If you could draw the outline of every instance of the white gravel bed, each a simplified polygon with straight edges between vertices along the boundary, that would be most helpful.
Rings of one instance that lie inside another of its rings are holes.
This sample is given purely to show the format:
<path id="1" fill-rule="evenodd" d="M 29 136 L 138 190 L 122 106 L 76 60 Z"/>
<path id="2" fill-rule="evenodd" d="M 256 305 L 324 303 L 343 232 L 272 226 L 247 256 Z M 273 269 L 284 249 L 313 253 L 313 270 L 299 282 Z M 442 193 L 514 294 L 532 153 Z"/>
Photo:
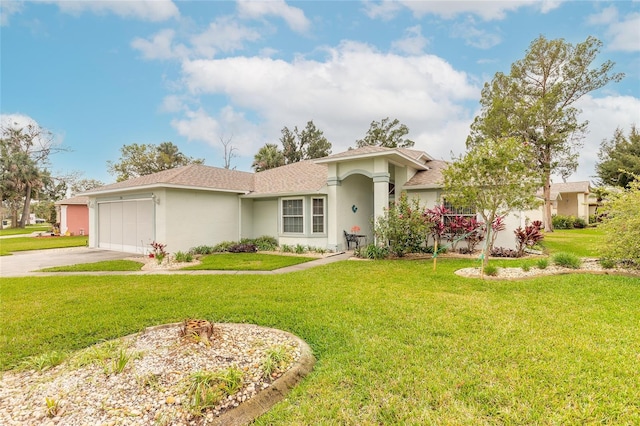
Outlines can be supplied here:
<path id="1" fill-rule="evenodd" d="M 602 274 L 615 273 L 635 274 L 633 271 L 618 268 L 606 269 L 602 267 L 597 259 L 583 259 L 581 267 L 577 269 L 566 268 L 554 265 L 550 265 L 546 268 L 542 269 L 532 266 L 528 271 L 524 271 L 521 267 L 497 267 L 498 273 L 494 276 L 484 275 L 484 278 L 493 279 L 515 279 L 571 273 L 581 272 L 604 273 Z M 472 268 L 465 268 L 455 271 L 456 274 L 465 277 L 480 278 L 480 267 L 474 267 Z"/>
<path id="2" fill-rule="evenodd" d="M 189 337 L 179 338 L 181 323 L 153 328 L 118 340 L 132 357 L 121 373 L 107 372 L 108 366 L 98 363 L 76 368 L 78 353 L 59 366 L 43 371 L 11 371 L 3 373 L 0 382 L 0 425 L 11 425 L 205 425 L 213 423 L 218 416 L 248 400 L 270 385 L 300 359 L 301 349 L 299 341 L 288 333 L 252 325 L 240 324 L 214 324 L 214 336 L 210 347 Z M 233 366 L 243 371 L 243 384 L 238 392 L 226 398 L 214 408 L 206 410 L 202 416 L 194 416 L 187 407 L 186 385 L 189 374 L 199 371 L 222 371 Z M 265 378 L 262 365 L 268 350 L 285 346 L 290 356 L 289 363 L 271 376 Z M 55 415 L 47 412 L 47 398 L 57 403 L 59 407 Z"/>

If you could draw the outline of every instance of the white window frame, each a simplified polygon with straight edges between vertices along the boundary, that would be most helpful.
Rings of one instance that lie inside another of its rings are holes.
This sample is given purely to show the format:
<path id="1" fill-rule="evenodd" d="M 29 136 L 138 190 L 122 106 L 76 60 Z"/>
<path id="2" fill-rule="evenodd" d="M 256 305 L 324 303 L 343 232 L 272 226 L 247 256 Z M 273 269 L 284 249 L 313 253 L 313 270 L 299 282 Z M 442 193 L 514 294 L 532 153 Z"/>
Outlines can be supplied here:
<path id="1" fill-rule="evenodd" d="M 290 197 L 286 198 L 280 198 L 280 214 L 281 230 L 282 234 L 297 235 L 305 235 L 305 197 Z M 301 215 L 289 215 L 286 217 L 302 217 L 302 232 L 293 232 L 285 230 L 285 220 L 284 203 L 287 201 L 302 201 L 302 210 Z"/>
<path id="2" fill-rule="evenodd" d="M 311 210 L 310 214 L 311 218 L 310 228 L 312 234 L 317 234 L 321 235 L 326 234 L 327 219 L 326 214 L 326 197 L 311 197 Z M 322 230 L 317 232 L 314 228 L 314 220 L 317 216 L 322 218 Z M 316 200 L 322 201 L 322 214 L 316 214 L 314 211 L 314 204 Z"/>

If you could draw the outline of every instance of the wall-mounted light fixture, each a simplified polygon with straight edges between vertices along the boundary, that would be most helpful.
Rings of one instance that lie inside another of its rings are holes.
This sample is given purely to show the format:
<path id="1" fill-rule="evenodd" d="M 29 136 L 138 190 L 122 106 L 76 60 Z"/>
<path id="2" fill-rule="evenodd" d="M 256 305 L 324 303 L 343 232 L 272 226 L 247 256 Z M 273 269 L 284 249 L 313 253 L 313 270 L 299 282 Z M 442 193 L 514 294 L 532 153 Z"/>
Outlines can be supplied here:
<path id="1" fill-rule="evenodd" d="M 356 213 L 358 209 L 358 207 L 354 204 L 351 209 L 353 213 Z"/>

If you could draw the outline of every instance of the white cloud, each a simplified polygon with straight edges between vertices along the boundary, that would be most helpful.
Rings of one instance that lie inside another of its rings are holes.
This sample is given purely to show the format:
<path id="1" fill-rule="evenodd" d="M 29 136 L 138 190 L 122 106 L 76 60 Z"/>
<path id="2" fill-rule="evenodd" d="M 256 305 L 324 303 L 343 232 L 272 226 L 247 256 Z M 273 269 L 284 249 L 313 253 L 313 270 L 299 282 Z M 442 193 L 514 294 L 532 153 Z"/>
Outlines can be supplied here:
<path id="1" fill-rule="evenodd" d="M 229 52 L 242 49 L 245 41 L 254 41 L 260 39 L 260 35 L 256 30 L 240 25 L 230 17 L 222 17 L 211 23 L 205 31 L 191 38 L 194 53 L 198 56 L 210 58 L 214 56 L 218 51 Z"/>
<path id="2" fill-rule="evenodd" d="M 606 38 L 608 39 L 607 48 L 614 51 L 620 51 L 635 52 L 640 51 L 640 13 L 629 13 L 621 18 L 617 9 L 614 5 L 604 9 L 600 13 L 591 15 L 587 19 L 587 24 L 598 26 L 609 26 L 605 32 Z"/>
<path id="3" fill-rule="evenodd" d="M 396 14 L 401 5 L 412 11 L 414 15 L 419 18 L 429 14 L 438 16 L 445 19 L 451 19 L 459 15 L 472 14 L 480 17 L 486 21 L 504 19 L 509 12 L 528 6 L 538 7 L 543 14 L 559 6 L 562 1 L 548 0 L 544 1 L 534 0 L 506 1 L 426 1 L 404 0 L 384 0 L 380 2 L 365 2 L 366 13 L 369 17 L 374 18 L 388 19 Z"/>
<path id="4" fill-rule="evenodd" d="M 407 57 L 378 51 L 369 46 L 353 42 L 346 42 L 335 48 L 326 48 L 327 58 L 323 61 L 298 58 L 291 62 L 262 57 L 239 57 L 183 62 L 183 79 L 190 93 L 197 95 L 217 95 L 226 100 L 237 109 L 251 111 L 260 119 L 259 130 L 250 130 L 254 140 L 243 136 L 243 128 L 233 133 L 252 147 L 249 151 L 254 153 L 267 141 L 276 142 L 282 127 L 304 126 L 308 120 L 313 120 L 333 144 L 334 153 L 346 149 L 365 134 L 372 120 L 379 120 L 387 116 L 398 119 L 409 126 L 417 148 L 428 149 L 435 152 L 433 141 L 441 142 L 448 152 L 454 145 L 463 146 L 472 116 L 465 104 L 470 100 L 475 104 L 481 89 L 472 84 L 465 73 L 455 70 L 445 61 L 433 55 L 411 56 Z M 189 134 L 192 139 L 211 141 L 210 132 L 220 131 L 220 118 L 204 117 L 202 111 L 193 113 L 174 123 L 182 134 Z M 464 133 L 448 134 L 447 129 L 465 129 Z M 198 130 L 189 131 L 187 126 L 195 126 Z"/>
<path id="5" fill-rule="evenodd" d="M 164 29 L 153 35 L 150 40 L 142 38 L 135 38 L 131 43 L 131 47 L 141 52 L 144 58 L 149 60 L 158 59 L 162 60 L 186 57 L 189 51 L 183 44 L 174 44 L 175 31 L 171 29 Z"/>
<path id="6" fill-rule="evenodd" d="M 0 1 L 0 26 L 9 25 L 9 19 L 11 15 L 22 12 L 24 3 L 20 1 L 12 0 L 6 0 Z"/>
<path id="7" fill-rule="evenodd" d="M 404 38 L 397 40 L 392 43 L 393 48 L 401 52 L 412 55 L 422 54 L 429 41 L 422 35 L 420 24 L 406 29 Z"/>
<path id="8" fill-rule="evenodd" d="M 77 1 L 57 0 L 48 2 L 57 4 L 59 8 L 62 12 L 76 15 L 86 12 L 99 14 L 112 13 L 121 17 L 138 19 L 155 22 L 164 21 L 169 19 L 178 17 L 180 13 L 177 7 L 172 0 L 129 0 L 125 1 L 111 0 Z"/>
<path id="9" fill-rule="evenodd" d="M 13 114 L 0 114 L 0 128 L 5 129 L 24 129 L 31 127 L 36 131 L 40 130 L 51 131 L 50 129 L 44 129 L 34 118 L 23 114 L 15 113 Z M 44 138 L 35 138 L 34 141 L 35 146 L 48 146 L 50 145 L 57 146 L 61 144 L 63 140 L 63 135 L 61 134 L 51 132 L 52 140 L 46 137 Z"/>
<path id="10" fill-rule="evenodd" d="M 237 6 L 240 16 L 255 19 L 270 15 L 282 18 L 293 31 L 301 33 L 306 32 L 309 28 L 311 24 L 301 9 L 287 5 L 284 0 L 270 0 L 266 1 L 244 0 L 238 0 Z"/>
<path id="11" fill-rule="evenodd" d="M 580 165 L 577 173 L 569 180 L 591 180 L 595 173 L 595 164 L 598 160 L 597 156 L 602 139 L 611 139 L 616 128 L 621 128 L 626 135 L 633 124 L 640 125 L 640 99 L 634 97 L 614 95 L 600 98 L 596 98 L 586 95 L 575 105 L 583 111 L 578 119 L 590 121 L 588 126 L 589 132 L 584 141 L 584 146 L 580 153 Z"/>
<path id="12" fill-rule="evenodd" d="M 469 17 L 463 22 L 457 23 L 452 26 L 451 35 L 452 38 L 459 38 L 464 39 L 467 45 L 482 49 L 489 49 L 501 43 L 502 41 L 501 37 L 497 34 L 493 34 L 477 28 L 475 20 L 471 17 Z"/>

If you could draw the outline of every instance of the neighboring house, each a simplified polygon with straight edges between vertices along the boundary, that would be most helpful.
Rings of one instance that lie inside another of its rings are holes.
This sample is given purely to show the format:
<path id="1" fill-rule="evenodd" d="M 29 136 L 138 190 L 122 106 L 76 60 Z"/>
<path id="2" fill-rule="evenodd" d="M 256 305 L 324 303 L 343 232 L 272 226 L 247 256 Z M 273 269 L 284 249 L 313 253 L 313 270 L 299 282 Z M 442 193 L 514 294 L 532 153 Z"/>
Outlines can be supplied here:
<path id="1" fill-rule="evenodd" d="M 72 235 L 89 235 L 89 210 L 88 206 L 89 198 L 86 196 L 76 196 L 55 202 L 57 218 L 60 224 L 60 233 L 63 235 L 67 234 Z"/>
<path id="2" fill-rule="evenodd" d="M 184 251 L 199 245 L 214 245 L 223 241 L 234 241 L 266 235 L 275 237 L 280 244 L 311 246 L 336 251 L 346 249 L 344 234 L 356 226 L 369 242 L 373 241 L 372 220 L 384 214 L 384 210 L 400 191 L 406 191 L 410 197 L 419 197 L 423 205 L 431 207 L 442 202 L 442 170 L 447 163 L 431 158 L 426 152 L 401 148 L 388 148 L 368 146 L 314 160 L 307 160 L 256 173 L 243 172 L 194 164 L 101 187 L 85 193 L 89 198 L 89 246 L 146 254 L 152 241 L 165 243 L 169 252 Z M 504 231 L 505 239 L 496 243 L 506 247 L 514 246 L 513 228 L 524 224 L 524 214 L 516 213 L 509 217 L 510 229 Z"/>
<path id="3" fill-rule="evenodd" d="M 591 193 L 590 183 L 587 181 L 582 181 L 578 182 L 551 183 L 552 215 L 572 216 L 581 218 L 588 222 L 590 214 L 595 214 L 595 210 L 597 205 L 597 200 L 595 195 Z"/>

